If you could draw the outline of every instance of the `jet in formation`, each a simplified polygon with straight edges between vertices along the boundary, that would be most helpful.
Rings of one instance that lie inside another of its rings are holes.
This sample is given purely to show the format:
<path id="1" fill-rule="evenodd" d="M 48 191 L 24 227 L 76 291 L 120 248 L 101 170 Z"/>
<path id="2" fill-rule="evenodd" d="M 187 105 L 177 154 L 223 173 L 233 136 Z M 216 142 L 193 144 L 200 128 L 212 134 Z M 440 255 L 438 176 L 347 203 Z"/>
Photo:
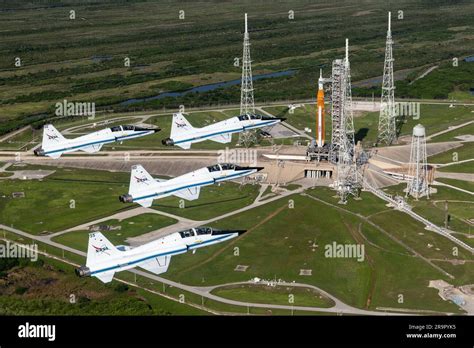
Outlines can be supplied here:
<path id="1" fill-rule="evenodd" d="M 263 169 L 263 167 L 246 167 L 228 163 L 223 163 L 202 168 L 174 178 L 169 180 L 155 179 L 140 165 L 132 166 L 129 190 L 128 194 L 119 196 L 120 201 L 126 203 L 131 203 L 135 202 L 144 207 L 150 207 L 154 199 L 164 198 L 173 195 L 177 197 L 191 201 L 199 198 L 200 190 L 201 187 L 250 175 Z"/>
<path id="2" fill-rule="evenodd" d="M 184 149 L 189 149 L 193 143 L 203 142 L 201 141 L 209 140 L 224 144 L 232 142 L 232 134 L 263 127 L 271 127 L 285 120 L 285 118 L 278 118 L 255 114 L 246 114 L 234 117 L 200 128 L 196 128 L 192 126 L 182 113 L 175 113 L 173 116 L 170 138 L 162 140 L 163 145 L 171 146 L 175 145 Z"/>
<path id="3" fill-rule="evenodd" d="M 161 129 L 149 129 L 132 125 L 123 125 L 107 128 L 72 139 L 66 139 L 53 125 L 49 124 L 44 126 L 42 144 L 41 148 L 34 151 L 35 155 L 40 156 L 48 156 L 55 159 L 60 157 L 64 153 L 68 153 L 80 150 L 89 153 L 94 153 L 99 151 L 104 144 L 118 142 L 144 136 L 158 132 Z"/>
<path id="4" fill-rule="evenodd" d="M 189 250 L 194 250 L 206 246 L 222 242 L 236 237 L 245 232 L 245 230 L 219 230 L 206 227 L 200 227 L 174 233 L 137 247 L 133 248 L 126 246 L 114 246 L 102 233 L 98 232 L 90 233 L 89 238 L 87 254 L 86 265 L 80 267 L 75 270 L 76 274 L 81 277 L 90 276 L 96 277 L 100 280 L 105 283 L 111 282 L 116 272 L 122 271 L 138 267 L 158 275 L 167 271 L 172 256 L 185 253 Z"/>

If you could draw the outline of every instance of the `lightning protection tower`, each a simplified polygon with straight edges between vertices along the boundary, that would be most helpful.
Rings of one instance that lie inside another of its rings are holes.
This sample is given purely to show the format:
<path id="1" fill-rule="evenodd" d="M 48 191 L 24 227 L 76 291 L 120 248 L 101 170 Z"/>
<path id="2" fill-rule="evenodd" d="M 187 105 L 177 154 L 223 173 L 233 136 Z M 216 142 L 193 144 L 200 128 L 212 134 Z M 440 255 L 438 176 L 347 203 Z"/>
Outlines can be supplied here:
<path id="1" fill-rule="evenodd" d="M 413 132 L 410 155 L 410 159 L 408 171 L 408 181 L 406 193 L 406 196 L 410 195 L 417 199 L 424 196 L 429 197 L 429 183 L 427 159 L 426 146 L 425 129 L 420 123 L 413 128 Z"/>
<path id="2" fill-rule="evenodd" d="M 255 113 L 252 73 L 250 51 L 250 46 L 247 19 L 247 13 L 245 13 L 245 26 L 243 46 L 242 71 L 241 88 L 241 93 L 240 116 L 245 114 L 249 115 Z M 239 133 L 239 144 L 246 147 L 249 147 L 257 142 L 257 135 L 256 130 L 250 130 Z"/>
<path id="3" fill-rule="evenodd" d="M 393 61 L 394 63 L 392 48 L 393 43 L 391 31 L 391 11 L 388 14 L 388 26 L 386 43 L 384 67 L 382 90 L 378 130 L 378 137 L 377 142 L 389 145 L 393 143 L 396 139 L 396 122 L 394 92 L 395 91 L 393 73 Z"/>

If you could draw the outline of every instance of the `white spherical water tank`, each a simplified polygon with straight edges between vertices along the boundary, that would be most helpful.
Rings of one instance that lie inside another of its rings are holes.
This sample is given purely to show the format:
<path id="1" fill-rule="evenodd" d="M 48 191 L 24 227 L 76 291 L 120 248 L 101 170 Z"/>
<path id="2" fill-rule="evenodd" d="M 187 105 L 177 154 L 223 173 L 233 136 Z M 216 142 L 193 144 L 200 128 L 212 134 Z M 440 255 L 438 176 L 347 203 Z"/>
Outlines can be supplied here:
<path id="1" fill-rule="evenodd" d="M 425 136 L 425 127 L 420 124 L 417 124 L 413 129 L 413 135 L 418 137 L 422 137 Z"/>

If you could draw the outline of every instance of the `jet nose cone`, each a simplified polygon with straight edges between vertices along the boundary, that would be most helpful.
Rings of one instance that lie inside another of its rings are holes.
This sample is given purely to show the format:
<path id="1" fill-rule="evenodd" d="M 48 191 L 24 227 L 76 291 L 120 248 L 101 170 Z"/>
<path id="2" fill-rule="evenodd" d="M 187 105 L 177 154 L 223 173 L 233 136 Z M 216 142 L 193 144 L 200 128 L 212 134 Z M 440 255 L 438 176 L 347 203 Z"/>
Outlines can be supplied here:
<path id="1" fill-rule="evenodd" d="M 259 171 L 265 168 L 263 167 L 250 166 L 248 167 L 241 167 L 238 169 L 236 170 L 254 170 Z"/>
<path id="2" fill-rule="evenodd" d="M 247 231 L 248 230 L 213 230 L 212 235 L 222 235 L 233 234 L 237 233 L 239 236 Z"/>
<path id="3" fill-rule="evenodd" d="M 279 118 L 280 122 L 284 122 L 287 118 Z"/>
<path id="4" fill-rule="evenodd" d="M 154 131 L 152 132 L 156 133 L 162 130 L 159 128 L 157 128 L 152 130 Z"/>

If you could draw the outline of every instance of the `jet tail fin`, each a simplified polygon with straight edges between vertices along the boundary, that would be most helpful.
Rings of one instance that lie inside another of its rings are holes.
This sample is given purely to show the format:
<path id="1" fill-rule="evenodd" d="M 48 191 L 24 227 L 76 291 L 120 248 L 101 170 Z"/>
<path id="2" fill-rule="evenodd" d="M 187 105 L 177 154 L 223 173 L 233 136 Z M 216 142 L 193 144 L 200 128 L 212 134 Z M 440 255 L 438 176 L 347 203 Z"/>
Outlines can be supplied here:
<path id="1" fill-rule="evenodd" d="M 184 134 L 189 131 L 192 131 L 194 128 L 184 116 L 182 113 L 174 113 L 173 115 L 171 131 L 171 136 L 169 136 L 173 139 L 177 136 Z"/>
<path id="2" fill-rule="evenodd" d="M 42 147 L 43 149 L 47 149 L 62 142 L 66 141 L 66 139 L 53 125 L 49 124 L 44 126 L 43 132 Z"/>
<path id="3" fill-rule="evenodd" d="M 154 183 L 156 182 L 154 178 L 140 165 L 132 166 L 130 182 L 129 189 L 129 194 L 133 196 L 135 194 L 142 190 L 147 188 L 151 188 Z"/>
<path id="4" fill-rule="evenodd" d="M 89 233 L 89 238 L 87 254 L 86 266 L 89 267 L 107 259 L 110 256 L 119 254 L 121 252 L 100 232 Z"/>

